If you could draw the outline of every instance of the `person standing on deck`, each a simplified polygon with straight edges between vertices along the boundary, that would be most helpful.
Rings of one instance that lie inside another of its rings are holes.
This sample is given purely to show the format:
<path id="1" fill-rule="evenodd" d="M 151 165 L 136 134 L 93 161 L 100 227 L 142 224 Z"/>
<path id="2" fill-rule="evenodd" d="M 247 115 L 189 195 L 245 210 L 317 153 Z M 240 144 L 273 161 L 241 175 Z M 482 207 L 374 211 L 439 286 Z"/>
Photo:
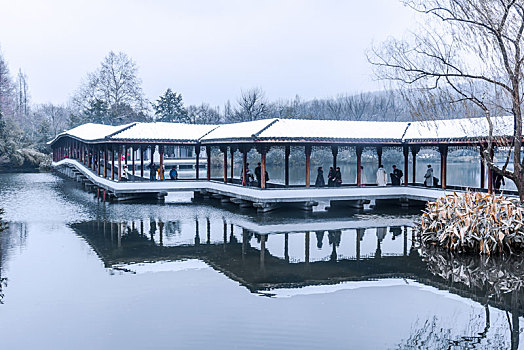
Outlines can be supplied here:
<path id="1" fill-rule="evenodd" d="M 424 181 L 424 185 L 427 187 L 432 187 L 434 186 L 434 182 L 433 169 L 430 164 L 428 164 L 428 168 L 424 176 L 425 180 Z"/>
<path id="2" fill-rule="evenodd" d="M 178 179 L 178 173 L 175 166 L 173 166 L 169 173 L 170 178 L 171 180 L 175 180 Z"/>
<path id="3" fill-rule="evenodd" d="M 317 177 L 315 183 L 315 187 L 324 187 L 325 185 L 325 183 L 323 175 L 323 169 L 322 167 L 318 167 L 317 173 Z"/>
<path id="4" fill-rule="evenodd" d="M 334 187 L 334 184 L 335 172 L 333 168 L 334 167 L 330 167 L 329 169 L 328 176 L 328 187 Z"/>
<path id="5" fill-rule="evenodd" d="M 342 181 L 340 167 L 337 167 L 335 173 L 334 184 L 336 187 L 340 187 L 342 185 Z"/>
<path id="6" fill-rule="evenodd" d="M 156 179 L 156 172 L 157 170 L 156 166 L 152 161 L 150 165 L 149 164 L 150 177 L 150 181 L 155 181 Z"/>
<path id="7" fill-rule="evenodd" d="M 261 165 L 260 161 L 257 165 L 257 166 L 254 171 L 254 172 L 256 179 L 257 183 L 257 187 L 261 188 Z"/>
<path id="8" fill-rule="evenodd" d="M 392 165 L 393 171 L 394 172 L 390 173 L 391 181 L 392 185 L 395 186 L 400 186 L 401 180 L 401 179 L 403 176 L 403 174 L 401 170 L 397 169 L 396 165 Z"/>
<path id="9" fill-rule="evenodd" d="M 379 167 L 376 174 L 376 182 L 378 186 L 386 186 L 387 184 L 387 174 L 383 166 L 384 165 L 379 165 Z"/>

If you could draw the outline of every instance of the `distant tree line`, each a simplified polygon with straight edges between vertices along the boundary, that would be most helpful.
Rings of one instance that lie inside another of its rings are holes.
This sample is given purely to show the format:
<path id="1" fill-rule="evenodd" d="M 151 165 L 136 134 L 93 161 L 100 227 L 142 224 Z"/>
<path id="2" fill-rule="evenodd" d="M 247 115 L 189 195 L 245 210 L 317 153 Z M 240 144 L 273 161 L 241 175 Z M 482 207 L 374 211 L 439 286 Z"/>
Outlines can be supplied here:
<path id="1" fill-rule="evenodd" d="M 20 155 L 21 150 L 30 149 L 46 153 L 50 152 L 45 143 L 64 130 L 89 122 L 116 125 L 139 121 L 181 122 L 199 124 L 214 124 L 249 121 L 272 117 L 335 120 L 359 120 L 408 121 L 421 116 L 413 112 L 420 110 L 409 104 L 411 100 L 406 98 L 406 92 L 397 90 L 340 95 L 332 98 L 304 100 L 297 95 L 294 99 L 269 101 L 261 88 L 242 90 L 239 97 L 232 101 L 228 101 L 222 106 L 212 106 L 206 103 L 185 106 L 181 94 L 169 88 L 153 102 L 147 100 L 143 92 L 137 64 L 126 53 L 110 51 L 95 71 L 87 73 L 67 104 L 59 105 L 50 103 L 32 104 L 30 98 L 28 78 L 20 69 L 14 79 L 11 75 L 6 62 L 0 52 L 0 163 L 8 161 L 22 163 L 24 157 Z M 432 96 L 436 103 L 431 104 L 434 109 L 433 114 L 444 118 L 465 116 L 470 111 L 450 109 L 449 95 Z"/>

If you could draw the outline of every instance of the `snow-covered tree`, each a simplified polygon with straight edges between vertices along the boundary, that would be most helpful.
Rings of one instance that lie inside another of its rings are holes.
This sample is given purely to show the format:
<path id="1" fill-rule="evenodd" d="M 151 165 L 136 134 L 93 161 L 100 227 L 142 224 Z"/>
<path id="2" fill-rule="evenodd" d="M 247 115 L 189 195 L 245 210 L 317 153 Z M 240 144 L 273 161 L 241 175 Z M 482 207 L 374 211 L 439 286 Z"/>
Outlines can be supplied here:
<path id="1" fill-rule="evenodd" d="M 177 94 L 177 93 L 168 88 L 164 94 L 160 96 L 158 100 L 154 103 L 152 105 L 155 112 L 156 120 L 163 122 L 191 122 L 187 111 L 183 104 L 182 98 L 181 94 Z"/>

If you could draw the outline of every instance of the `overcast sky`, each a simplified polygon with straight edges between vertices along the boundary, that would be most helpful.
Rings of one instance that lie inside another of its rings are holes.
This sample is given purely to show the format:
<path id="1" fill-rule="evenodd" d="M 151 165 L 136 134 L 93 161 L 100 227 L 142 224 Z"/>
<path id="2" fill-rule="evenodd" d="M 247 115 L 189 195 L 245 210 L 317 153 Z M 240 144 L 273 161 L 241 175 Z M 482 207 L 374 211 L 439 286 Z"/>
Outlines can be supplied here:
<path id="1" fill-rule="evenodd" d="M 109 50 L 125 52 L 137 62 L 146 97 L 153 101 L 168 88 L 182 93 L 186 105 L 204 102 L 220 106 L 228 99 L 235 101 L 243 88 L 262 87 L 269 99 L 292 98 L 297 94 L 306 99 L 381 89 L 381 84 L 374 81 L 364 53 L 375 42 L 381 42 L 389 36 L 402 36 L 413 22 L 410 12 L 396 0 L 187 0 L 0 0 L 0 50 L 8 62 L 13 77 L 20 67 L 28 75 L 32 101 L 36 103 L 48 102 L 65 103 L 87 72 L 95 70 Z"/>

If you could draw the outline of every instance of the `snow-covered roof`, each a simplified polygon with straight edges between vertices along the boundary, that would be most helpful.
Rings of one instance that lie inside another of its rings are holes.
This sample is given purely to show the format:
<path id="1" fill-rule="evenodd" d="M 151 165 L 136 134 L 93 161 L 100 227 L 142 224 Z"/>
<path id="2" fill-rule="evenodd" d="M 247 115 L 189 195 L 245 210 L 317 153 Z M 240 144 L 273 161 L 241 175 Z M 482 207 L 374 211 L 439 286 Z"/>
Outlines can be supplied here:
<path id="1" fill-rule="evenodd" d="M 263 119 L 254 121 L 226 124 L 221 125 L 200 140 L 203 142 L 210 142 L 224 140 L 233 140 L 242 141 L 251 140 L 271 124 L 279 121 L 279 119 L 273 118 L 271 119 Z"/>
<path id="2" fill-rule="evenodd" d="M 114 126 L 88 123 L 59 134 L 50 144 L 54 143 L 59 137 L 69 136 L 86 141 L 127 141 L 138 142 L 157 141 L 168 142 L 214 144 L 233 142 L 311 142 L 368 143 L 372 142 L 391 143 L 413 142 L 474 141 L 488 137 L 489 133 L 487 118 L 477 118 L 406 122 L 345 121 L 291 119 L 273 118 L 248 122 L 214 125 L 207 125 L 157 122 L 151 123 L 135 123 L 119 126 Z M 494 129 L 493 136 L 513 136 L 513 116 L 492 117 Z"/>
<path id="3" fill-rule="evenodd" d="M 395 141 L 400 142 L 409 124 L 405 122 L 389 122 L 367 121 L 344 121 L 322 120 L 280 119 L 279 119 L 257 135 L 257 139 L 262 140 L 287 140 L 302 141 L 315 140 L 320 141 L 324 140 L 329 141 L 334 140 L 338 141 L 367 140 Z"/>
<path id="4" fill-rule="evenodd" d="M 481 118 L 476 118 L 456 119 L 412 122 L 405 135 L 404 140 L 409 141 L 426 140 L 430 141 L 435 140 L 458 140 L 484 138 L 489 137 L 489 125 L 487 119 L 483 117 Z M 513 134 L 513 116 L 505 116 L 503 117 L 495 117 L 491 118 L 493 125 L 493 136 L 509 136 Z"/>
<path id="5" fill-rule="evenodd" d="M 91 123 L 84 124 L 58 134 L 54 139 L 48 142 L 48 144 L 54 143 L 57 139 L 61 137 L 68 136 L 82 140 L 91 141 L 103 139 L 108 136 L 125 128 L 129 127 L 130 124 L 116 126 L 100 124 Z"/>
<path id="6" fill-rule="evenodd" d="M 217 128 L 217 125 L 187 124 L 183 123 L 153 122 L 155 123 L 137 123 L 116 133 L 111 136 L 111 140 L 125 140 L 142 141 L 153 140 L 160 141 L 197 142 L 204 136 L 213 130 Z"/>

